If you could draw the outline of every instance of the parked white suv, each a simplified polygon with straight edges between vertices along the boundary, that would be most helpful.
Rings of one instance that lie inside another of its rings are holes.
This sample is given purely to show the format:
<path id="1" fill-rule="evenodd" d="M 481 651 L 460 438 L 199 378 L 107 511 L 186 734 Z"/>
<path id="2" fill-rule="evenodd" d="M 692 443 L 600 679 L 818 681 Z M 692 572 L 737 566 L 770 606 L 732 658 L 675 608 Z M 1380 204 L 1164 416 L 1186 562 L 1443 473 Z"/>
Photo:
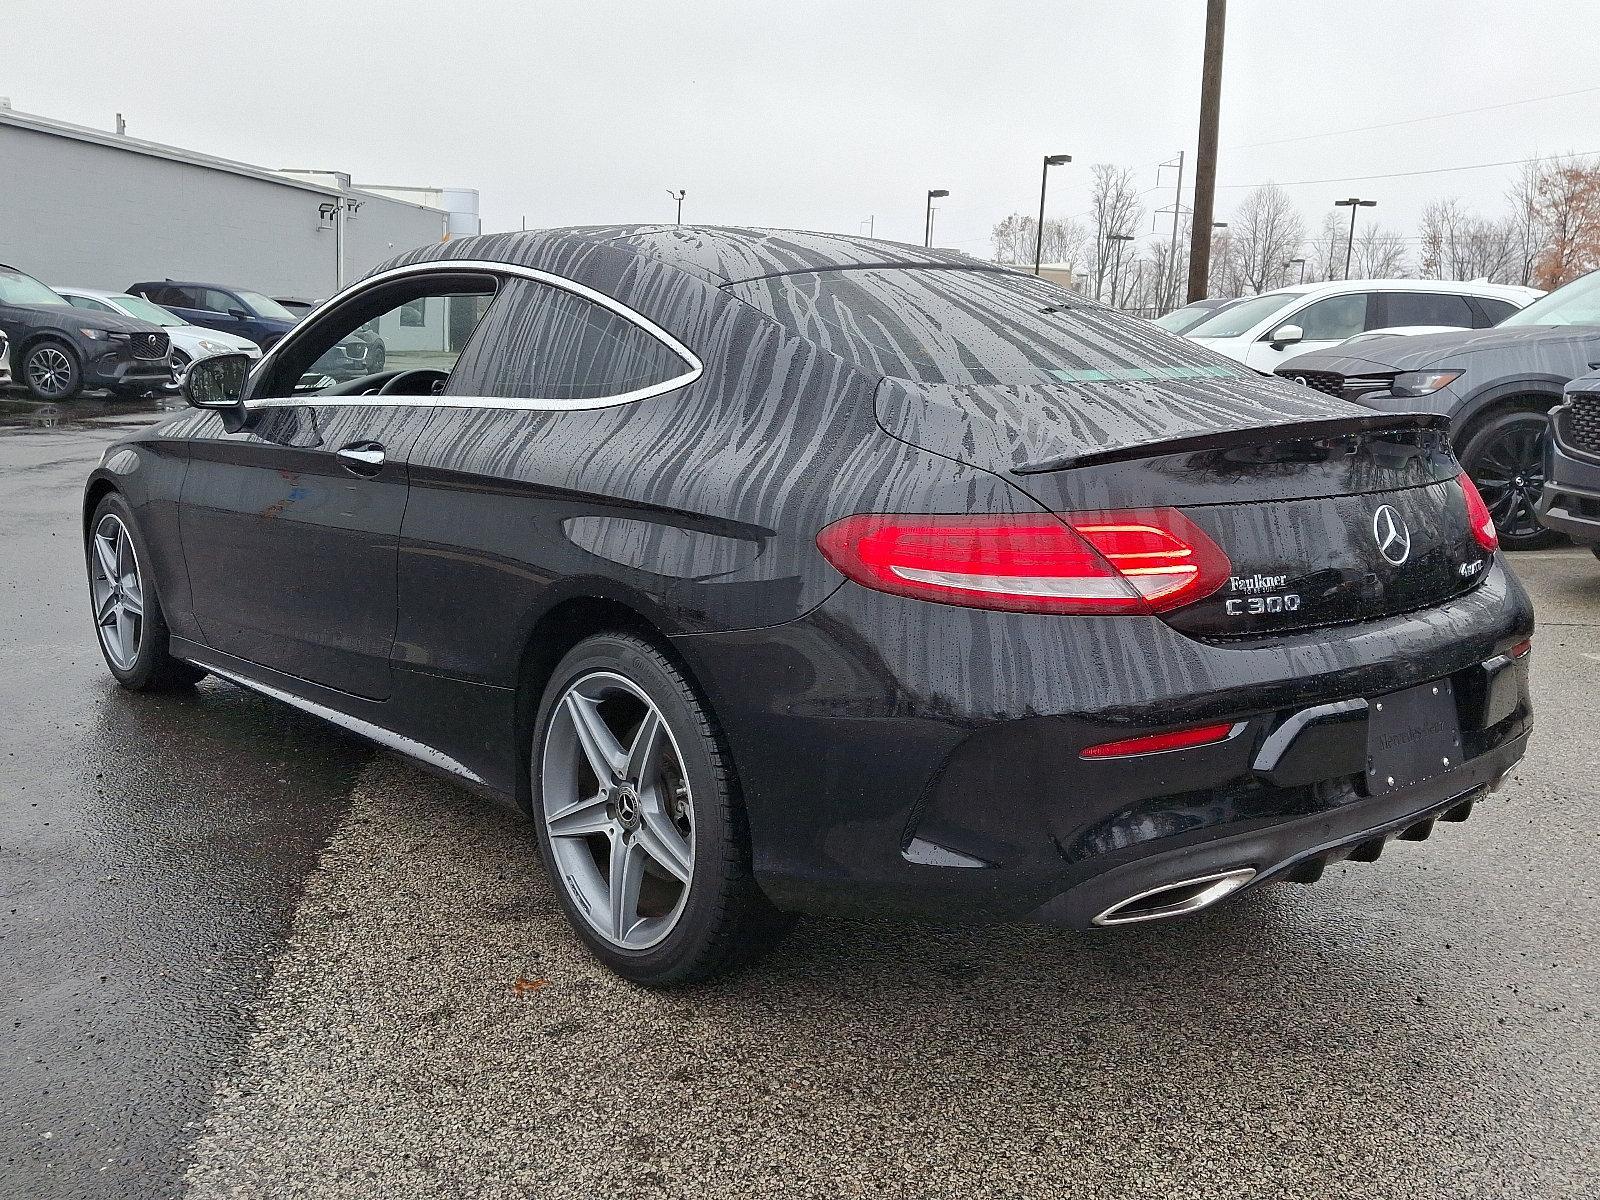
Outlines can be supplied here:
<path id="1" fill-rule="evenodd" d="M 1536 289 L 1507 285 L 1428 280 L 1393 279 L 1389 280 L 1351 280 L 1291 286 L 1237 301 L 1186 332 L 1186 336 L 1262 372 L 1270 373 L 1290 357 L 1328 348 L 1352 337 L 1371 330 L 1472 329 L 1492 327 L 1543 294 Z"/>

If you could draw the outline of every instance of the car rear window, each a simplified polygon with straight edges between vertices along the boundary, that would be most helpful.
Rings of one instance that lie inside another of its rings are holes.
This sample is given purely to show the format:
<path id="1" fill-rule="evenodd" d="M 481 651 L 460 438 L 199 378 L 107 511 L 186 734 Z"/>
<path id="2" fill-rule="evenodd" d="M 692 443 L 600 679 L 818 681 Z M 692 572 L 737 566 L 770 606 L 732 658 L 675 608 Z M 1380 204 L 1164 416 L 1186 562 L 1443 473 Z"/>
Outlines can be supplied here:
<path id="1" fill-rule="evenodd" d="M 1244 377 L 1248 369 L 1142 320 L 1114 311 L 1031 275 L 974 269 L 886 267 L 794 273 L 731 284 L 728 290 L 800 336 L 875 374 L 927 383 L 967 385 L 1139 381 Z"/>

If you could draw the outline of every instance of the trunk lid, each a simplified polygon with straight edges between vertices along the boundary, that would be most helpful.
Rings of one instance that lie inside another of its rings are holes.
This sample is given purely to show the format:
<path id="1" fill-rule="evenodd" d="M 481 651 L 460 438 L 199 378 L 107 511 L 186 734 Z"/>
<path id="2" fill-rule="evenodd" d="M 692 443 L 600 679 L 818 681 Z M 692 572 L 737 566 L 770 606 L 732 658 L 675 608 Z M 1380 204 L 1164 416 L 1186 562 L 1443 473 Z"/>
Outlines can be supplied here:
<path id="1" fill-rule="evenodd" d="M 1423 414 L 1382 414 L 1285 384 L 1231 380 L 1226 383 L 1047 389 L 932 387 L 889 381 L 880 390 L 880 416 L 896 435 L 939 453 L 1005 474 L 1045 508 L 1056 513 L 1177 507 L 1221 548 L 1233 566 L 1229 579 L 1208 597 L 1161 615 L 1172 627 L 1200 639 L 1245 639 L 1369 620 L 1439 605 L 1478 585 L 1493 558 L 1473 534 L 1458 464 L 1448 446 L 1446 421 Z"/>

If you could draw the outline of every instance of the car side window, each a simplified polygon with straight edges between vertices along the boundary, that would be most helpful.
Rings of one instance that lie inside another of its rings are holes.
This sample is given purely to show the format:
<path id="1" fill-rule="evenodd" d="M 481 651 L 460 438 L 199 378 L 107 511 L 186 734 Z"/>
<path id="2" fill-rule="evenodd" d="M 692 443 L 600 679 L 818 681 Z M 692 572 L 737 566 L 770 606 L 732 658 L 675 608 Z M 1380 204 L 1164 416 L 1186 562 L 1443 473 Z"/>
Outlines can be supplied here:
<path id="1" fill-rule="evenodd" d="M 1328 297 L 1314 302 L 1296 314 L 1286 317 L 1282 323 L 1300 325 L 1304 341 L 1343 340 L 1365 330 L 1369 297 L 1365 292 Z"/>
<path id="2" fill-rule="evenodd" d="M 425 395 L 440 391 L 494 300 L 496 283 L 490 276 L 434 275 L 398 280 L 386 287 L 356 296 L 296 329 L 282 345 L 270 374 L 250 384 L 250 399 L 309 395 L 371 376 L 374 389 L 398 373 L 418 372 L 398 394 Z M 425 316 L 421 324 L 412 324 L 407 316 L 420 308 Z"/>
<path id="3" fill-rule="evenodd" d="M 194 309 L 201 307 L 194 289 L 183 288 L 175 285 L 165 285 L 149 290 L 148 298 L 153 302 L 165 306 L 174 306 Z"/>
<path id="4" fill-rule="evenodd" d="M 1471 328 L 1474 324 L 1472 311 L 1465 298 L 1459 295 L 1419 292 L 1390 292 L 1385 295 L 1386 311 L 1383 327 L 1440 326 Z"/>
<path id="5" fill-rule="evenodd" d="M 663 341 L 627 317 L 574 292 L 534 280 L 517 278 L 504 281 L 501 303 L 481 336 L 468 350 L 445 391 L 450 394 L 560 401 L 600 400 L 626 396 L 688 375 L 693 366 Z"/>
<path id="6" fill-rule="evenodd" d="M 66 297 L 72 306 L 82 309 L 116 315 L 117 311 L 111 306 L 95 299 L 89 297 L 72 295 Z"/>
<path id="7" fill-rule="evenodd" d="M 244 310 L 244 306 L 229 294 L 216 289 L 203 288 L 194 290 L 198 293 L 198 302 L 193 306 L 203 310 L 221 314 L 226 314 L 234 310 Z"/>
<path id="8" fill-rule="evenodd" d="M 1497 325 L 1518 310 L 1517 306 L 1506 301 L 1485 297 L 1477 297 L 1477 302 L 1487 318 L 1487 325 L 1484 321 L 1474 322 L 1478 327 L 1486 327 Z"/>

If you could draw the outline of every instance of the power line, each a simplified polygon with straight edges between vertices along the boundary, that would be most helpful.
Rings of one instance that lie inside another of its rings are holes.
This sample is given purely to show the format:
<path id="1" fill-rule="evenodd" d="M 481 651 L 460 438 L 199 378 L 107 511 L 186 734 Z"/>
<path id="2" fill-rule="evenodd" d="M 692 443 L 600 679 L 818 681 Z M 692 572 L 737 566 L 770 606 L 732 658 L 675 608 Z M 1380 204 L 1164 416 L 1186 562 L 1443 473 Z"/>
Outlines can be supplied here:
<path id="1" fill-rule="evenodd" d="M 1526 164 L 1543 161 L 1588 157 L 1600 155 L 1600 151 L 1562 153 L 1510 160 L 1379 174 L 1292 181 L 1270 181 L 1266 183 L 1248 183 L 1218 184 L 1219 188 L 1253 188 L 1272 185 L 1286 187 L 1413 177 Z"/>
<path id="2" fill-rule="evenodd" d="M 1600 87 L 1590 87 L 1551 95 L 1514 100 L 1478 107 L 1396 121 L 1270 140 L 1228 147 L 1229 151 L 1266 147 L 1306 141 L 1352 133 L 1375 131 L 1458 116 L 1476 114 L 1515 106 L 1600 92 Z"/>

